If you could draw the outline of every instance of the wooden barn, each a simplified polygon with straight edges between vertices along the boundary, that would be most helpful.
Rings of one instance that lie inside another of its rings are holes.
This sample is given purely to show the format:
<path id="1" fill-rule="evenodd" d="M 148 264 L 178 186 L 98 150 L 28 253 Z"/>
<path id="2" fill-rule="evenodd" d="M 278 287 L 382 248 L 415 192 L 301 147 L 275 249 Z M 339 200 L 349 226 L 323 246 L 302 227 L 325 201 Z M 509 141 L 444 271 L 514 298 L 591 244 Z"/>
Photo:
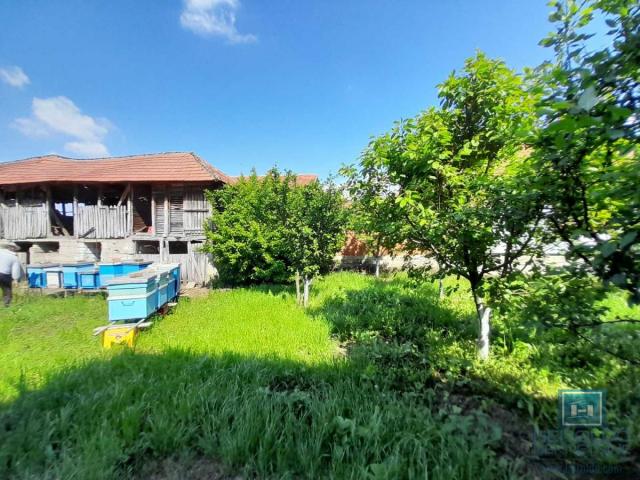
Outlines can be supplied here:
<path id="1" fill-rule="evenodd" d="M 216 189 L 234 180 L 192 153 L 161 153 L 143 155 L 85 160 L 79 160 L 50 155 L 4 163 L 0 163 L 0 238 L 13 241 L 20 247 L 22 260 L 28 263 L 85 261 L 100 261 L 105 262 L 134 259 L 182 263 L 183 280 L 206 283 L 214 272 L 206 254 L 199 251 L 204 239 L 203 223 L 210 211 L 204 195 L 205 189 Z"/>

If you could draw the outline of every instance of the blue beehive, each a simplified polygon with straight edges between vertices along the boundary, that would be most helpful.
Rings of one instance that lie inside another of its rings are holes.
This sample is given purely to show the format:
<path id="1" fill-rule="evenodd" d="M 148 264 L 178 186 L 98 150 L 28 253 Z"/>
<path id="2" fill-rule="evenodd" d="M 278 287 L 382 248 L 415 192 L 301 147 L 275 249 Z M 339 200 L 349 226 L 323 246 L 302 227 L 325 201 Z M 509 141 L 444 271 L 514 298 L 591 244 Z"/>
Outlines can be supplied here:
<path id="1" fill-rule="evenodd" d="M 158 293 L 157 276 L 156 272 L 149 270 L 145 270 L 128 275 L 110 279 L 107 283 L 108 299 L 109 321 L 130 320 L 138 320 L 146 318 L 155 312 L 157 308 L 157 297 Z"/>
<path id="2" fill-rule="evenodd" d="M 78 273 L 78 278 L 79 288 L 84 289 L 97 289 L 100 287 L 99 278 L 99 270 L 96 268 L 90 268 L 88 269 L 80 270 Z"/>
<path id="3" fill-rule="evenodd" d="M 110 279 L 124 275 L 123 274 L 123 266 L 122 262 L 102 262 L 98 264 L 100 279 L 100 284 L 105 285 Z"/>
<path id="4" fill-rule="evenodd" d="M 168 289 L 168 297 L 170 301 L 176 298 L 180 290 L 180 264 L 171 264 L 167 265 L 168 269 L 169 269 L 170 277 Z"/>
<path id="5" fill-rule="evenodd" d="M 148 261 L 125 261 L 122 265 L 122 274 L 127 275 L 145 269 L 154 262 Z"/>
<path id="6" fill-rule="evenodd" d="M 28 282 L 30 288 L 42 288 L 46 287 L 46 277 L 44 272 L 44 268 L 51 267 L 56 267 L 58 264 L 34 264 L 30 265 L 26 265 Z"/>
<path id="7" fill-rule="evenodd" d="M 63 279 L 62 268 L 57 264 L 50 264 L 44 267 L 43 266 L 44 286 L 47 288 L 61 288 L 63 284 Z"/>
<path id="8" fill-rule="evenodd" d="M 95 265 L 91 262 L 75 262 L 71 263 L 63 263 L 62 266 L 63 288 L 69 288 L 74 289 L 78 288 L 79 284 L 78 272 L 92 267 Z"/>
<path id="9" fill-rule="evenodd" d="M 154 264 L 151 270 L 155 271 L 157 275 L 158 283 L 158 288 L 157 309 L 163 306 L 169 301 L 169 284 L 172 279 L 169 266 L 161 264 Z"/>

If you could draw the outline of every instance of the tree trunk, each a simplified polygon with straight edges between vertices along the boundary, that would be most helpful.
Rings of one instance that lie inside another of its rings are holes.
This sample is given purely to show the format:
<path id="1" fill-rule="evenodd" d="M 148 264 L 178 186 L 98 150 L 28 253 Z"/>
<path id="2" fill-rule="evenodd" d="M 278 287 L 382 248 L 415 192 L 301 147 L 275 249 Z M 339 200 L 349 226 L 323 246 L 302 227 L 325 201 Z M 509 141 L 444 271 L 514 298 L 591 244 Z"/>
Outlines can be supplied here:
<path id="1" fill-rule="evenodd" d="M 296 290 L 296 301 L 299 306 L 301 303 L 301 297 L 300 278 L 300 274 L 299 270 L 296 270 L 295 280 Z"/>
<path id="2" fill-rule="evenodd" d="M 378 239 L 375 252 L 376 252 L 375 263 L 375 277 L 379 279 L 380 273 L 380 265 L 382 249 L 381 246 L 381 241 L 379 237 Z"/>
<path id="3" fill-rule="evenodd" d="M 489 358 L 490 342 L 490 321 L 492 312 L 491 308 L 486 306 L 481 298 L 475 297 L 475 301 L 476 305 L 479 322 L 479 333 L 477 345 L 478 345 L 478 358 L 485 360 Z"/>
<path id="4" fill-rule="evenodd" d="M 441 278 L 438 279 L 439 287 L 439 299 L 441 300 L 443 299 L 445 295 L 443 283 L 443 279 Z"/>
<path id="5" fill-rule="evenodd" d="M 309 292 L 311 283 L 311 279 L 306 275 L 304 277 L 304 284 L 303 286 L 304 290 L 303 295 L 303 305 L 306 309 L 308 307 L 309 297 Z"/>

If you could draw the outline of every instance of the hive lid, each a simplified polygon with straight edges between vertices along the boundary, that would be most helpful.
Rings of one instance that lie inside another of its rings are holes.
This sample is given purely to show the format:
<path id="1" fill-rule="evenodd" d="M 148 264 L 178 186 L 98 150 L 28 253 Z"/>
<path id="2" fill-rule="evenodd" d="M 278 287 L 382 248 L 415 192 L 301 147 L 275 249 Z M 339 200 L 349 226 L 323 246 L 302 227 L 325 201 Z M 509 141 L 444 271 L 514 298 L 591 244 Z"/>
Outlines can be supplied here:
<path id="1" fill-rule="evenodd" d="M 118 285 L 136 283 L 146 283 L 151 279 L 155 280 L 156 276 L 156 272 L 147 269 L 127 275 L 123 276 L 115 277 L 106 281 L 105 283 L 107 286 L 112 285 Z"/>
<path id="2" fill-rule="evenodd" d="M 122 264 L 127 265 L 149 265 L 153 263 L 153 261 L 147 260 L 134 260 L 136 259 L 132 260 L 123 261 Z"/>

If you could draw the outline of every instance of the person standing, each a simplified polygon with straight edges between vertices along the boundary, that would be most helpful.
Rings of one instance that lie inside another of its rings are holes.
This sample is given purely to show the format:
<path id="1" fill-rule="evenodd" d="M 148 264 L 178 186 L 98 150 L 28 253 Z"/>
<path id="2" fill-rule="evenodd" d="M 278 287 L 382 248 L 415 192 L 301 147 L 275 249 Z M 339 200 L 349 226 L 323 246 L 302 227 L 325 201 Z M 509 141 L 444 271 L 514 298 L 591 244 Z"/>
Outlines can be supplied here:
<path id="1" fill-rule="evenodd" d="M 12 280 L 19 281 L 22 275 L 22 267 L 15 252 L 18 251 L 18 247 L 14 244 L 11 243 L 7 244 L 0 244 L 0 288 L 2 291 L 2 295 L 5 308 L 10 305 L 12 298 Z"/>

